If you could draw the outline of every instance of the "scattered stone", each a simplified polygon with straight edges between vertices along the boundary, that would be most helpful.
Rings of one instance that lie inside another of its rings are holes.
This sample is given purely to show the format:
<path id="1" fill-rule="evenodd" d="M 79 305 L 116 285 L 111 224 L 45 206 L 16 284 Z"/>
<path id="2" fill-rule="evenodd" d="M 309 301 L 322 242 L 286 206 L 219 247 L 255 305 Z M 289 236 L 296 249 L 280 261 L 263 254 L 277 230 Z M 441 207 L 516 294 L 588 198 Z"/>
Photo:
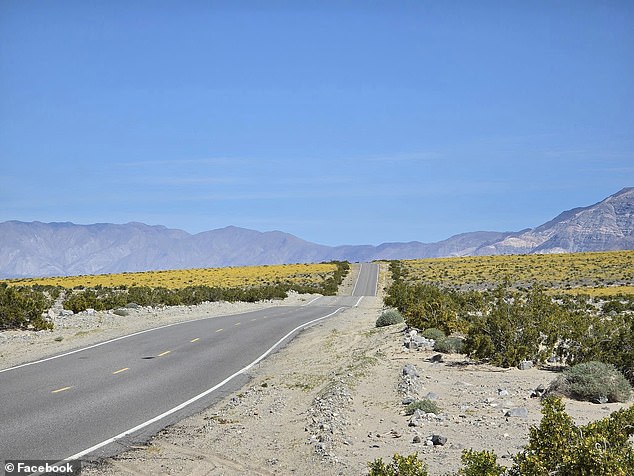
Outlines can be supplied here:
<path id="1" fill-rule="evenodd" d="M 434 401 L 438 400 L 439 396 L 436 393 L 432 392 L 428 392 L 425 397 L 426 398 L 429 400 Z"/>
<path id="2" fill-rule="evenodd" d="M 543 397 L 546 392 L 546 388 L 541 384 L 533 390 L 530 395 L 531 398 L 539 398 Z"/>
<path id="3" fill-rule="evenodd" d="M 408 397 L 403 398 L 401 403 L 404 405 L 408 405 L 414 402 L 415 400 L 416 399 L 408 395 Z"/>
<path id="4" fill-rule="evenodd" d="M 606 396 L 602 395 L 592 400 L 592 403 L 601 404 L 609 403 L 608 402 L 609 400 Z"/>
<path id="5" fill-rule="evenodd" d="M 516 407 L 508 410 L 505 414 L 506 417 L 519 417 L 524 418 L 528 417 L 528 409 L 524 407 Z"/>
<path id="6" fill-rule="evenodd" d="M 498 396 L 504 397 L 509 395 L 509 394 L 508 390 L 504 389 L 498 389 Z"/>
<path id="7" fill-rule="evenodd" d="M 421 439 L 419 435 L 415 435 L 412 441 L 414 443 L 421 443 L 422 440 Z"/>
<path id="8" fill-rule="evenodd" d="M 433 363 L 439 363 L 443 362 L 443 355 L 439 353 L 434 355 L 430 358 L 430 361 Z"/>
<path id="9" fill-rule="evenodd" d="M 412 329 L 407 332 L 403 342 L 405 347 L 411 350 L 433 350 L 435 343 L 434 339 L 428 339 L 419 335 L 417 329 Z"/>
<path id="10" fill-rule="evenodd" d="M 407 364 L 403 367 L 402 374 L 404 376 L 406 376 L 411 378 L 415 378 L 419 377 L 419 375 L 415 366 L 411 364 Z"/>
<path id="11" fill-rule="evenodd" d="M 426 418 L 426 414 L 420 410 L 418 409 L 416 410 L 415 410 L 408 423 L 408 426 L 413 427 L 422 427 L 424 423 L 423 423 Z"/>
<path id="12" fill-rule="evenodd" d="M 521 361 L 518 367 L 521 370 L 527 370 L 532 368 L 534 364 L 533 365 L 533 361 L 529 360 L 523 360 L 525 361 Z"/>
<path id="13" fill-rule="evenodd" d="M 443 446 L 446 444 L 447 440 L 447 438 L 443 436 L 434 434 L 431 438 L 432 444 L 435 445 Z"/>

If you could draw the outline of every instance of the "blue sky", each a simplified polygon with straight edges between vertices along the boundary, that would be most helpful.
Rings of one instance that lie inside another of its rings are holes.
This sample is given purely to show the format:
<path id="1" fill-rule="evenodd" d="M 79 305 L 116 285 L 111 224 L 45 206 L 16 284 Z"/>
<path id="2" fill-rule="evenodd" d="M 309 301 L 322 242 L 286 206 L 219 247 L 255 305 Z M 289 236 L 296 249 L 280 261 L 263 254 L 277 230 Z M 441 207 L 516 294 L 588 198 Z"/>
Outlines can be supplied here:
<path id="1" fill-rule="evenodd" d="M 541 224 L 565 209 L 592 204 L 634 182 L 634 1 L 403 1 L 271 2 L 51 1 L 1 0 L 0 13 L 0 220 L 97 222 L 161 224 L 193 233 L 233 225 L 260 230 L 282 230 L 322 244 L 377 244 L 388 241 L 438 241 L 460 232 L 480 230 L 516 230 Z"/>

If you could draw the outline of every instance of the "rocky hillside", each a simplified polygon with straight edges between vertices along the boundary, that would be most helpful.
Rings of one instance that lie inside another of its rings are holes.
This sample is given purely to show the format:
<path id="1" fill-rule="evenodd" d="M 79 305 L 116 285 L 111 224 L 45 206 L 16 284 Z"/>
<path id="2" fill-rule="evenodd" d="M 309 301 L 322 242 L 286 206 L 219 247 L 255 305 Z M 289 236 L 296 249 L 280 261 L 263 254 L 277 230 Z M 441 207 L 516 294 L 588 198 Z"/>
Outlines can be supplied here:
<path id="1" fill-rule="evenodd" d="M 634 188 L 630 187 L 623 190 L 594 205 L 565 211 L 552 220 L 536 228 L 510 235 L 498 241 L 481 246 L 473 253 L 480 255 L 538 253 L 556 253 L 594 251 L 602 251 L 634 249 Z"/>
<path id="2" fill-rule="evenodd" d="M 566 211 L 551 221 L 536 228 L 514 233 L 506 232 L 475 232 L 460 234 L 436 243 L 385 243 L 378 246 L 363 245 L 330 247 L 312 243 L 281 231 L 261 232 L 232 226 L 192 235 L 184 231 L 139 223 L 78 225 L 70 223 L 50 223 L 9 221 L 0 224 L 0 278 L 39 276 L 90 274 L 203 267 L 215 267 L 326 261 L 336 259 L 355 261 L 368 261 L 376 259 L 401 259 L 494 254 L 527 253 L 548 253 L 634 249 L 634 188 L 627 188 L 592 206 Z"/>

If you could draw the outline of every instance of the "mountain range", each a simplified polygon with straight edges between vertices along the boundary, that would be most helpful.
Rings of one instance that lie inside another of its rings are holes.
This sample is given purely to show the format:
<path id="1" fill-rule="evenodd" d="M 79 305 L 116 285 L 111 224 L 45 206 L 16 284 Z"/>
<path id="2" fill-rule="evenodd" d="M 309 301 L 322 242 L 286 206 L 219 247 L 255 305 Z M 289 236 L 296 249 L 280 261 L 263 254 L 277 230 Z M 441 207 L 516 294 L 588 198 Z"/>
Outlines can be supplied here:
<path id="1" fill-rule="evenodd" d="M 556 253 L 634 249 L 634 187 L 626 188 L 594 205 L 565 211 L 552 220 L 537 227 L 516 232 L 496 232 L 482 231 L 459 234 L 437 243 L 386 243 L 376 246 L 366 245 L 326 246 L 308 242 L 290 234 L 278 231 L 263 232 L 230 226 L 193 235 L 181 230 L 139 223 L 78 225 L 71 223 L 50 223 L 9 221 L 0 223 L 0 278 L 77 275 L 171 269 L 313 262 L 334 260 L 367 261 L 378 259 L 407 259 L 475 255 Z"/>

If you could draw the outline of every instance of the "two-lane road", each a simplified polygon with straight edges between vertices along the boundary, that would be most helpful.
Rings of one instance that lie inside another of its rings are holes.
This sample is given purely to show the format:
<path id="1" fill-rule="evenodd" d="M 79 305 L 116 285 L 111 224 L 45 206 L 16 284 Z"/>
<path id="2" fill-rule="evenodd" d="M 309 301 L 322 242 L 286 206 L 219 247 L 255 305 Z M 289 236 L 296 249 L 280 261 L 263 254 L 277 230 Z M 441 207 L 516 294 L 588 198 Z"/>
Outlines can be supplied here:
<path id="1" fill-rule="evenodd" d="M 358 304 L 362 295 L 375 295 L 378 265 L 362 264 L 356 283 L 354 296 L 320 298 L 304 306 L 279 306 L 251 312 L 174 324 L 133 334 L 58 356 L 0 371 L 0 459 L 62 459 L 111 455 L 136 441 L 142 441 L 162 428 L 214 402 L 243 385 L 247 381 L 246 371 L 302 329 Z"/>

